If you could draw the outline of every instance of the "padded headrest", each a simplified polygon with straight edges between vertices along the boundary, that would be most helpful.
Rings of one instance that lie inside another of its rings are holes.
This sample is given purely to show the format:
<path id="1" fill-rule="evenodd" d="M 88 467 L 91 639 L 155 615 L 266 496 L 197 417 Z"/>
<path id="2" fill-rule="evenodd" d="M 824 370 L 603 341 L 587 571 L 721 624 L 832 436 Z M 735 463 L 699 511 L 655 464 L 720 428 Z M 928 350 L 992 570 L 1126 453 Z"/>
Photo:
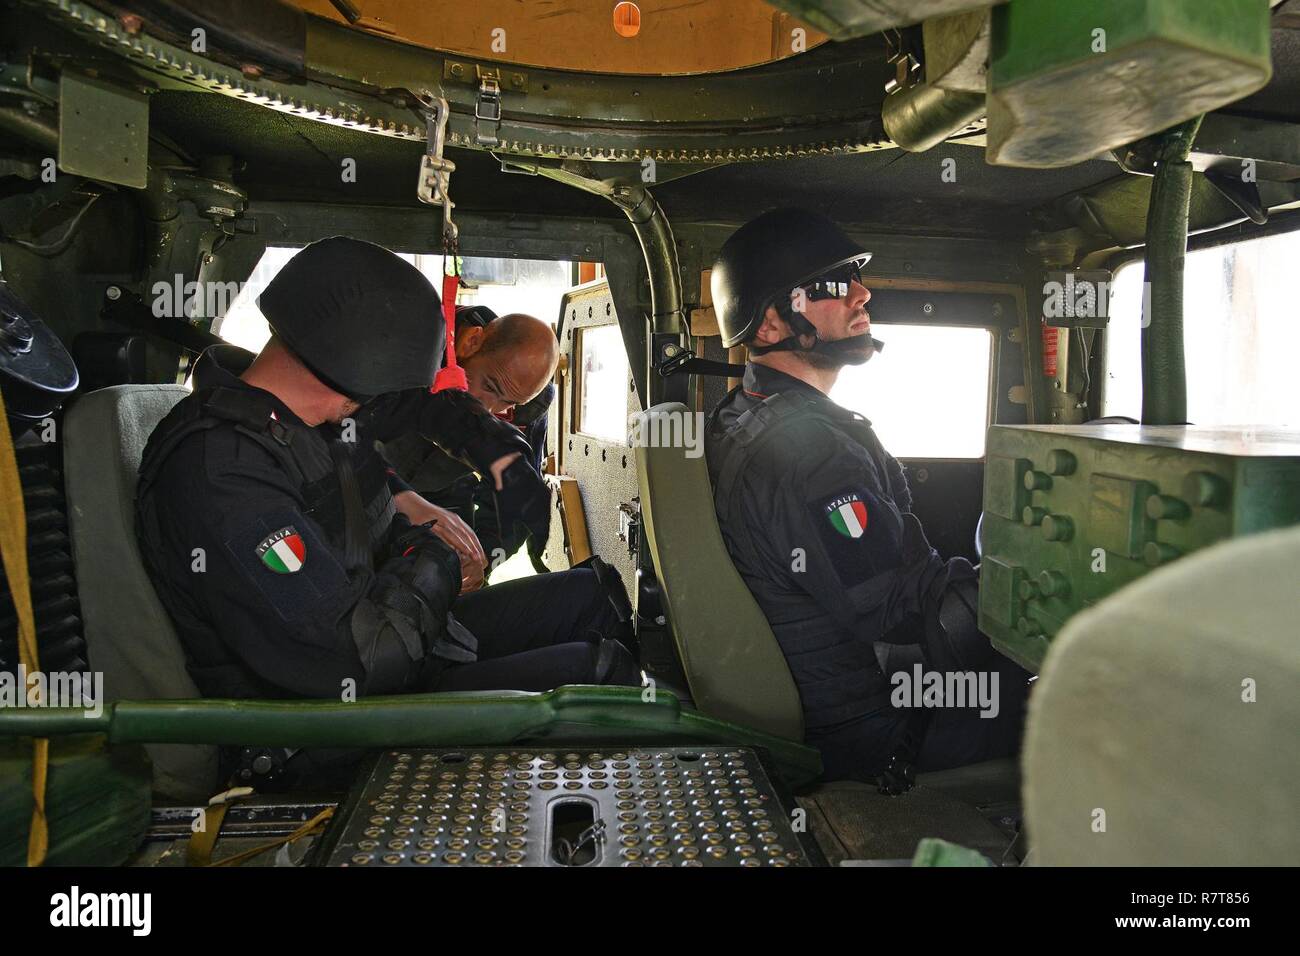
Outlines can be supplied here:
<path id="1" fill-rule="evenodd" d="M 1300 829 L 1295 826 L 1300 770 L 1295 751 L 1300 719 L 1300 660 L 1295 619 L 1294 570 L 1300 563 L 1299 527 L 1235 539 L 1192 554 L 1135 582 L 1071 620 L 1052 644 L 1031 700 L 1024 750 L 1024 802 L 1033 862 L 1045 865 L 1130 865 L 1193 866 L 1292 865 L 1300 855 Z"/>

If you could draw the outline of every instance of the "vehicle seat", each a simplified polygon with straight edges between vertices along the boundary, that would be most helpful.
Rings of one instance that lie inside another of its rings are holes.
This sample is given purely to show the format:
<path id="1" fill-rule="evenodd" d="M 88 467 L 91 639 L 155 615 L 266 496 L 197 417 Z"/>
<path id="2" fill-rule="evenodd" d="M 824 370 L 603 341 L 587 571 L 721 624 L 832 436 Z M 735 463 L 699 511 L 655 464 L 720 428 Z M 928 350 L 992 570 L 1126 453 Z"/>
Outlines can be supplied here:
<path id="1" fill-rule="evenodd" d="M 664 599 L 665 609 L 692 697 L 699 712 L 801 742 L 804 729 L 800 697 L 780 647 L 763 614 L 733 564 L 717 524 L 712 489 L 702 447 L 645 447 L 649 442 L 640 441 L 635 450 L 643 525 Z M 681 403 L 663 403 L 638 414 L 636 426 L 641 436 L 691 435 L 680 427 L 695 415 Z"/>
<path id="2" fill-rule="evenodd" d="M 1295 751 L 1300 719 L 1300 665 L 1292 584 L 1300 558 L 1300 526 L 1231 540 L 1192 554 L 1135 582 L 1071 619 L 1052 644 L 1031 698 L 1024 749 L 1024 803 L 1031 864 L 1189 866 L 1293 865 L 1300 854 L 1300 829 L 1295 826 L 1300 770 Z"/>
<path id="3" fill-rule="evenodd" d="M 64 467 L 70 531 L 90 667 L 103 673 L 107 701 L 201 697 L 186 669 L 184 653 L 169 616 L 157 597 L 140 557 L 135 530 L 134 502 L 138 469 L 145 443 L 157 424 L 188 391 L 181 386 L 133 384 L 109 387 L 86 393 L 70 406 L 64 418 Z M 217 776 L 217 748 L 197 745 L 147 745 L 154 767 L 154 789 L 175 798 L 207 800 Z"/>

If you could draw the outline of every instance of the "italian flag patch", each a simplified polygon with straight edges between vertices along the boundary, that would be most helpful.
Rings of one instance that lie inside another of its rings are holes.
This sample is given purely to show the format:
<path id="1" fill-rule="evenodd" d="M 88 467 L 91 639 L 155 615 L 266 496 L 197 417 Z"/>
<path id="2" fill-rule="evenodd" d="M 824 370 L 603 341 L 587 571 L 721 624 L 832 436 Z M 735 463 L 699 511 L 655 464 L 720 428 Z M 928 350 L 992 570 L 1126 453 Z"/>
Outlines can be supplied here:
<path id="1" fill-rule="evenodd" d="M 305 545 L 301 536 L 293 526 L 287 526 L 271 534 L 256 547 L 256 554 L 265 566 L 276 573 L 285 574 L 297 572 L 302 568 L 305 562 Z"/>
<path id="2" fill-rule="evenodd" d="M 856 539 L 864 534 L 868 521 L 866 506 L 855 493 L 834 498 L 824 509 L 830 522 L 837 533 L 846 537 Z"/>

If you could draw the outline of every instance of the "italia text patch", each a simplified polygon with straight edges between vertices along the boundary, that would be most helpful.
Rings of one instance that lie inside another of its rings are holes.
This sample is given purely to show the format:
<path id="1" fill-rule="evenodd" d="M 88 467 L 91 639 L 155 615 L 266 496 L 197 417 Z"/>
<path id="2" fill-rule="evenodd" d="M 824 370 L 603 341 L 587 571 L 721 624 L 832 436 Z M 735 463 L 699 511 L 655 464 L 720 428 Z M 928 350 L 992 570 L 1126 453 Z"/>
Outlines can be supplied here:
<path id="1" fill-rule="evenodd" d="M 318 626 L 321 621 L 333 622 L 355 602 L 357 595 L 335 552 L 321 535 L 313 521 L 295 508 L 270 508 L 263 512 L 240 516 L 243 524 L 227 534 L 225 547 L 240 575 L 239 583 L 259 592 L 281 620 L 291 625 L 311 625 L 292 633 L 310 643 L 327 646 L 337 639 L 335 628 Z"/>
<path id="2" fill-rule="evenodd" d="M 849 538 L 859 538 L 865 533 L 868 522 L 868 512 L 865 504 L 856 493 L 851 493 L 834 498 L 825 505 L 826 516 L 834 530 L 839 534 Z"/>
<path id="3" fill-rule="evenodd" d="M 826 558 L 826 569 L 846 588 L 855 587 L 886 571 L 898 567 L 901 561 L 901 527 L 897 510 L 866 484 L 855 484 L 828 495 L 810 496 L 806 503 L 807 513 L 816 531 L 816 537 Z"/>
<path id="4" fill-rule="evenodd" d="M 268 536 L 257 545 L 255 553 L 265 566 L 275 573 L 288 574 L 297 572 L 305 565 L 306 546 L 302 537 L 292 525 L 280 529 Z"/>

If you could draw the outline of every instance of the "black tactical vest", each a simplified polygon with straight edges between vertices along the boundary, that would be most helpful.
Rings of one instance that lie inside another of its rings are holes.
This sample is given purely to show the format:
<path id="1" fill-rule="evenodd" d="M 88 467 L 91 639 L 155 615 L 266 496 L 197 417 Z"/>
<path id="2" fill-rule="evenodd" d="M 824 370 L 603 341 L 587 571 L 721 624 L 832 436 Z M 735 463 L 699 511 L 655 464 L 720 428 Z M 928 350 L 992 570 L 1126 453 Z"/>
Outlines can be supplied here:
<path id="1" fill-rule="evenodd" d="M 142 506 L 169 455 L 186 438 L 207 429 L 230 426 L 268 451 L 300 490 L 303 513 L 320 525 L 329 544 L 346 556 L 348 573 L 367 573 L 385 540 L 396 510 L 384 460 L 361 435 L 357 441 L 331 440 L 327 429 L 275 418 L 271 399 L 259 390 L 232 385 L 200 386 L 195 392 L 178 403 L 156 428 L 146 446 L 141 463 L 136 497 L 137 533 L 142 557 L 154 582 L 165 578 L 151 563 L 166 553 L 155 509 Z M 207 668 L 206 696 L 239 697 L 267 696 L 269 692 L 241 667 Z M 211 626 L 173 607 L 165 588 L 159 588 L 159 596 L 180 630 L 204 632 L 188 636 L 198 646 L 216 647 L 221 643 Z M 345 494 L 341 476 L 347 476 L 358 494 Z M 346 456 L 346 463 L 334 461 L 336 456 Z M 354 516 L 349 534 L 349 512 Z"/>
<path id="2" fill-rule="evenodd" d="M 335 452 L 323 429 L 296 422 L 285 422 L 273 417 L 273 406 L 254 390 L 217 386 L 200 390 L 182 401 L 163 419 L 149 440 L 141 463 L 137 499 L 145 495 L 171 451 L 185 438 L 197 432 L 222 425 L 232 425 L 240 433 L 252 439 L 274 456 L 299 488 L 304 502 L 303 512 L 322 527 L 329 542 L 342 553 L 348 548 L 346 501 L 334 458 L 340 448 L 348 457 L 360 492 L 371 557 L 383 542 L 396 511 L 384 461 L 371 447 L 362 447 L 359 441 L 334 440 Z M 160 540 L 147 525 L 140 530 L 146 541 L 155 545 Z"/>
<path id="3" fill-rule="evenodd" d="M 800 694 L 806 725 L 810 730 L 840 723 L 888 705 L 889 685 L 876 657 L 872 643 L 844 628 L 826 612 L 809 617 L 806 601 L 791 602 L 788 610 L 770 594 L 757 595 L 780 645 Z M 736 504 L 737 482 L 762 447 L 817 417 L 828 422 L 868 450 L 879 467 L 881 475 L 888 475 L 883 450 L 868 425 L 845 411 L 844 416 L 830 414 L 815 398 L 800 390 L 779 391 L 739 416 L 731 428 L 723 430 L 719 414 L 735 395 L 735 389 L 711 414 L 706 430 L 714 437 L 707 457 L 719 524 L 729 548 L 744 553 L 749 567 L 761 567 L 753 537 L 763 530 L 744 519 Z M 755 591 L 755 581 L 746 583 Z"/>

